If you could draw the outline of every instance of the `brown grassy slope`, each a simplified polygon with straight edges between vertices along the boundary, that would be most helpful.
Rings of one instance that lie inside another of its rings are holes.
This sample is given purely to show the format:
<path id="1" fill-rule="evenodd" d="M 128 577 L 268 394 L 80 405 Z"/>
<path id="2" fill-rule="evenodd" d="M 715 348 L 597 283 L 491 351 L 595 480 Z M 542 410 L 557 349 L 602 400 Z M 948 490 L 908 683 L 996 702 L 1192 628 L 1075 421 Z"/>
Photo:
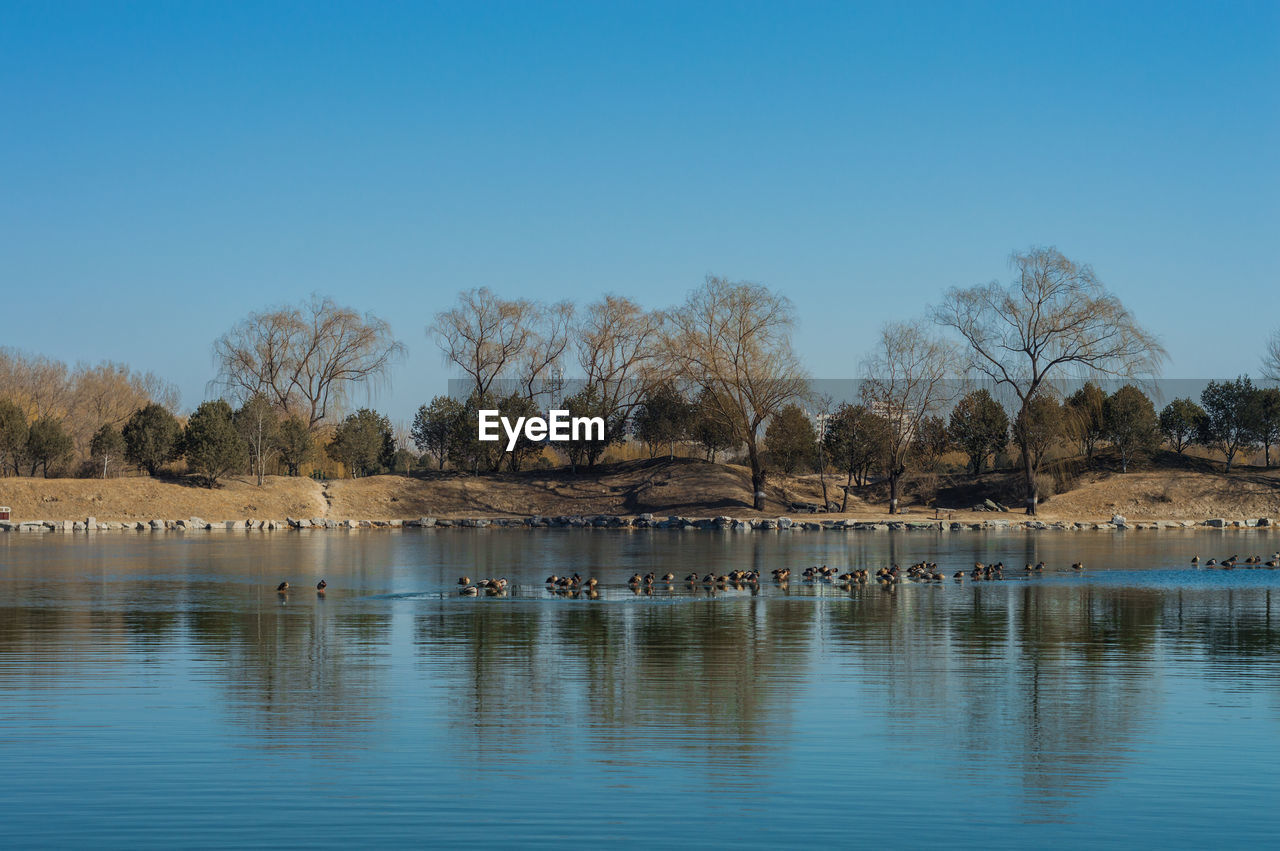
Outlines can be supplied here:
<path id="1" fill-rule="evenodd" d="M 750 475 L 747 468 L 715 464 L 693 459 L 627 461 L 603 466 L 595 472 L 558 470 L 492 474 L 479 477 L 453 473 L 432 474 L 421 478 L 383 476 L 331 482 L 329 490 L 334 518 L 442 516 L 618 514 L 751 515 Z M 772 517 L 787 511 L 786 504 L 793 499 L 814 500 L 816 492 L 807 482 L 768 488 L 769 498 L 764 514 Z"/>
<path id="2" fill-rule="evenodd" d="M 265 486 L 259 489 L 249 478 L 226 480 L 220 488 L 206 489 L 189 482 L 146 478 L 90 479 L 50 479 L 0 478 L 0 505 L 11 506 L 14 520 L 49 520 L 82 519 L 89 516 L 105 521 L 202 518 L 209 521 L 253 518 L 282 519 L 287 516 L 304 517 L 323 516 L 325 501 L 319 483 L 305 478 L 269 477 Z"/>
<path id="3" fill-rule="evenodd" d="M 319 484 L 309 479 L 270 477 L 261 489 L 246 477 L 227 480 L 222 487 L 209 490 L 186 482 L 136 478 L 97 480 L 0 478 L 0 505 L 12 506 L 15 519 L 62 520 L 94 516 L 102 520 L 176 519 L 197 516 L 210 520 L 327 516 L 334 519 L 592 514 L 719 515 L 752 517 L 748 469 L 688 459 L 619 462 L 590 473 L 559 470 L 479 476 L 447 473 L 419 477 L 381 476 Z M 1040 518 L 1098 521 L 1120 512 L 1130 520 L 1280 517 L 1280 470 L 1241 469 L 1226 477 L 1209 463 L 1178 461 L 1159 469 L 1122 473 L 1105 471 L 1082 474 L 1070 492 L 1053 496 L 1041 507 Z M 1019 492 L 1016 475 L 996 472 L 974 480 L 962 475 L 942 483 L 937 504 L 964 510 L 987 494 L 1012 506 Z M 790 501 L 820 501 L 818 477 L 794 478 L 773 474 L 764 516 L 788 515 Z M 882 486 L 870 486 L 849 500 L 849 517 L 887 518 Z M 933 517 L 933 509 L 908 502 L 909 517 Z M 829 478 L 829 498 L 839 500 L 838 476 Z M 953 519 L 992 517 L 961 510 Z M 1016 512 L 1001 516 L 1010 519 L 1023 516 Z"/>

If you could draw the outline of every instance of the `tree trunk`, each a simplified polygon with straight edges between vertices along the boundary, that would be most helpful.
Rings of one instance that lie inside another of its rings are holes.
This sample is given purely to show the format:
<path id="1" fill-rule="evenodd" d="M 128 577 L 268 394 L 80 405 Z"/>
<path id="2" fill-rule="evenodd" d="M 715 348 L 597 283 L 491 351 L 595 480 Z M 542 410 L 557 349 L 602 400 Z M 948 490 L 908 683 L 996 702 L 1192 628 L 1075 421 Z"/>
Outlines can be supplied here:
<path id="1" fill-rule="evenodd" d="M 1021 451 L 1024 470 L 1025 484 L 1027 496 L 1026 503 L 1026 514 L 1035 516 L 1038 502 L 1038 493 L 1035 478 L 1035 471 L 1030 451 L 1024 447 Z"/>
<path id="2" fill-rule="evenodd" d="M 762 467 L 758 449 L 754 440 L 748 440 L 748 451 L 751 469 L 751 478 L 753 494 L 753 508 L 758 511 L 764 511 L 764 486 L 766 474 Z"/>
<path id="3" fill-rule="evenodd" d="M 851 467 L 848 471 L 848 475 L 841 507 L 841 512 L 843 513 L 847 512 L 847 506 L 849 495 L 849 489 L 853 481 L 853 470 Z"/>
<path id="4" fill-rule="evenodd" d="M 898 498 L 899 482 L 901 474 L 899 470 L 894 470 L 889 473 L 890 496 L 889 505 L 889 513 L 893 515 L 898 513 Z"/>

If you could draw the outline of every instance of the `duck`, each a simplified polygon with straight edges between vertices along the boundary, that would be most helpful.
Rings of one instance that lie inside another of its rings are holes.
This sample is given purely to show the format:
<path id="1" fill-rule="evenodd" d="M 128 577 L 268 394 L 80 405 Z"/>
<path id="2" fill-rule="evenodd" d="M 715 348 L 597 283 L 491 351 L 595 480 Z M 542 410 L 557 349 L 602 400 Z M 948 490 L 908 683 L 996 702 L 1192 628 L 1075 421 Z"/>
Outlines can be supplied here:
<path id="1" fill-rule="evenodd" d="M 696 584 L 699 580 L 699 575 L 695 572 L 693 573 L 689 573 L 685 578 L 685 582 L 690 585 Z"/>
<path id="2" fill-rule="evenodd" d="M 965 572 L 962 570 L 958 570 L 953 574 L 953 578 L 957 581 L 963 581 L 965 577 Z"/>
<path id="3" fill-rule="evenodd" d="M 668 571 L 661 577 L 662 581 L 669 583 L 673 581 L 675 577 L 673 573 Z"/>
<path id="4" fill-rule="evenodd" d="M 598 584 L 598 580 L 594 577 L 589 577 L 584 583 L 588 591 L 594 591 Z"/>
<path id="5" fill-rule="evenodd" d="M 290 589 L 290 584 L 286 581 L 282 581 L 277 585 L 276 590 L 278 592 L 284 592 Z"/>
<path id="6" fill-rule="evenodd" d="M 460 586 L 466 586 L 471 584 L 471 581 L 470 577 L 463 576 L 458 579 L 456 584 Z"/>
<path id="7" fill-rule="evenodd" d="M 641 581 L 641 574 L 635 573 L 628 579 L 628 585 L 633 586 L 638 586 Z"/>
<path id="8" fill-rule="evenodd" d="M 550 585 L 554 585 L 558 583 L 560 579 L 559 575 L 552 574 L 545 579 L 545 584 Z"/>
<path id="9" fill-rule="evenodd" d="M 1200 558 L 1198 555 L 1194 555 L 1191 560 L 1191 564 L 1199 564 L 1200 562 Z"/>
<path id="10" fill-rule="evenodd" d="M 468 584 L 459 590 L 459 595 L 473 597 L 478 596 L 479 590 L 477 586 Z"/>
<path id="11" fill-rule="evenodd" d="M 324 593 L 327 587 L 327 583 L 323 578 L 316 585 L 316 590 L 321 593 Z"/>
<path id="12" fill-rule="evenodd" d="M 1070 565 L 1073 570 L 1079 571 L 1084 569 L 1084 566 L 1082 562 L 1077 562 Z"/>

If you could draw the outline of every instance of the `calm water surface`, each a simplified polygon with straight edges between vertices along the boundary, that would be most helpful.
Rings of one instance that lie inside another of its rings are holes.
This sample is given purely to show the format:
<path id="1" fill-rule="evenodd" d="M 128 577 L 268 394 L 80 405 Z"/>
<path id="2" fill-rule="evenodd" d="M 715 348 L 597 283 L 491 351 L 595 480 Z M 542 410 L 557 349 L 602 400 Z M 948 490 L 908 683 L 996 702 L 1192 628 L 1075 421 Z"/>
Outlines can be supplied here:
<path id="1" fill-rule="evenodd" d="M 823 843 L 998 847 L 1152 842 L 1178 847 L 1273 845 L 1280 824 L 1280 570 L 1191 570 L 1190 555 L 1273 554 L 1280 537 L 1266 532 L 992 533 L 734 533 L 582 530 L 407 530 L 365 533 L 0 535 L 0 845 L 121 847 L 439 845 L 794 845 Z M 839 589 L 793 581 L 789 587 L 711 594 L 682 587 L 634 596 L 623 584 L 631 573 L 828 564 L 874 566 L 936 559 L 948 573 L 978 561 L 1049 562 L 1043 576 L 998 582 Z M 607 583 L 600 600 L 558 599 L 542 589 L 545 574 L 576 571 Z M 459 575 L 509 577 L 507 597 L 459 599 L 454 584 Z M 1089 567 L 1083 576 L 1060 570 L 1078 559 Z M 296 586 L 286 597 L 273 590 L 282 578 Z M 331 587 L 322 598 L 312 588 L 322 576 Z"/>

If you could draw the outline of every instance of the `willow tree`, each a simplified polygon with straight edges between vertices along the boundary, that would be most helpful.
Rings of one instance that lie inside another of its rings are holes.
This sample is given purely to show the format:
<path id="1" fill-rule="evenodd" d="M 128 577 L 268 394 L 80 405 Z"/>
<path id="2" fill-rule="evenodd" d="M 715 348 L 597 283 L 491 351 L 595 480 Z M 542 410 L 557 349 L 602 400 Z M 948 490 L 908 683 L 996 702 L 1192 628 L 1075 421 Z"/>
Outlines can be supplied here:
<path id="1" fill-rule="evenodd" d="M 404 346 L 393 338 L 389 323 L 374 315 L 338 305 L 330 298 L 312 297 L 307 303 L 251 314 L 214 342 L 214 354 L 219 370 L 216 381 L 231 397 L 244 402 L 260 393 L 287 416 L 298 416 L 312 429 L 344 405 L 355 388 L 386 378 L 391 366 L 404 352 Z"/>
<path id="2" fill-rule="evenodd" d="M 750 465 L 754 509 L 764 510 L 766 476 L 760 445 L 764 424 L 787 403 L 805 394 L 808 382 L 790 341 L 795 319 L 791 301 L 761 285 L 709 276 L 700 288 L 690 293 L 684 304 L 669 313 L 663 345 L 669 365 L 685 381 L 706 391 L 700 398 L 717 421 L 732 429 L 734 442 L 746 445 Z"/>
<path id="3" fill-rule="evenodd" d="M 1090 266 L 1070 260 L 1054 248 L 1036 248 L 1011 256 L 1014 278 L 1007 286 L 998 282 L 950 290 L 934 314 L 935 320 L 959 333 L 967 344 L 969 370 L 1010 392 L 1016 398 L 1019 415 L 1038 393 L 1052 392 L 1054 380 L 1072 375 L 1100 375 L 1133 379 L 1155 374 L 1166 354 L 1155 337 L 1145 330 L 1118 298 L 1106 290 Z M 1028 515 L 1036 513 L 1038 458 L 1023 449 L 1021 453 Z"/>
<path id="4" fill-rule="evenodd" d="M 955 348 L 933 334 L 924 322 L 891 322 L 882 328 L 877 344 L 863 362 L 862 402 L 868 409 L 884 418 L 886 425 L 883 460 L 890 490 L 889 513 L 898 514 L 900 481 L 907 468 L 907 458 L 924 422 L 937 414 L 953 397 L 952 389 L 957 363 Z"/>
<path id="5" fill-rule="evenodd" d="M 459 367 L 472 382 L 472 393 L 481 396 L 488 394 L 499 377 L 514 372 L 521 361 L 527 356 L 534 339 L 533 322 L 536 306 L 529 300 L 505 300 L 486 287 L 458 293 L 457 303 L 449 310 L 438 312 L 427 329 L 428 334 L 436 339 L 447 361 Z"/>
<path id="6" fill-rule="evenodd" d="M 652 389 L 660 385 L 665 378 L 660 349 L 662 315 L 646 310 L 627 298 L 610 294 L 586 306 L 575 330 L 577 358 L 585 378 L 585 384 L 595 394 L 596 414 L 605 418 L 605 443 L 613 443 L 623 437 L 628 419 Z"/>

